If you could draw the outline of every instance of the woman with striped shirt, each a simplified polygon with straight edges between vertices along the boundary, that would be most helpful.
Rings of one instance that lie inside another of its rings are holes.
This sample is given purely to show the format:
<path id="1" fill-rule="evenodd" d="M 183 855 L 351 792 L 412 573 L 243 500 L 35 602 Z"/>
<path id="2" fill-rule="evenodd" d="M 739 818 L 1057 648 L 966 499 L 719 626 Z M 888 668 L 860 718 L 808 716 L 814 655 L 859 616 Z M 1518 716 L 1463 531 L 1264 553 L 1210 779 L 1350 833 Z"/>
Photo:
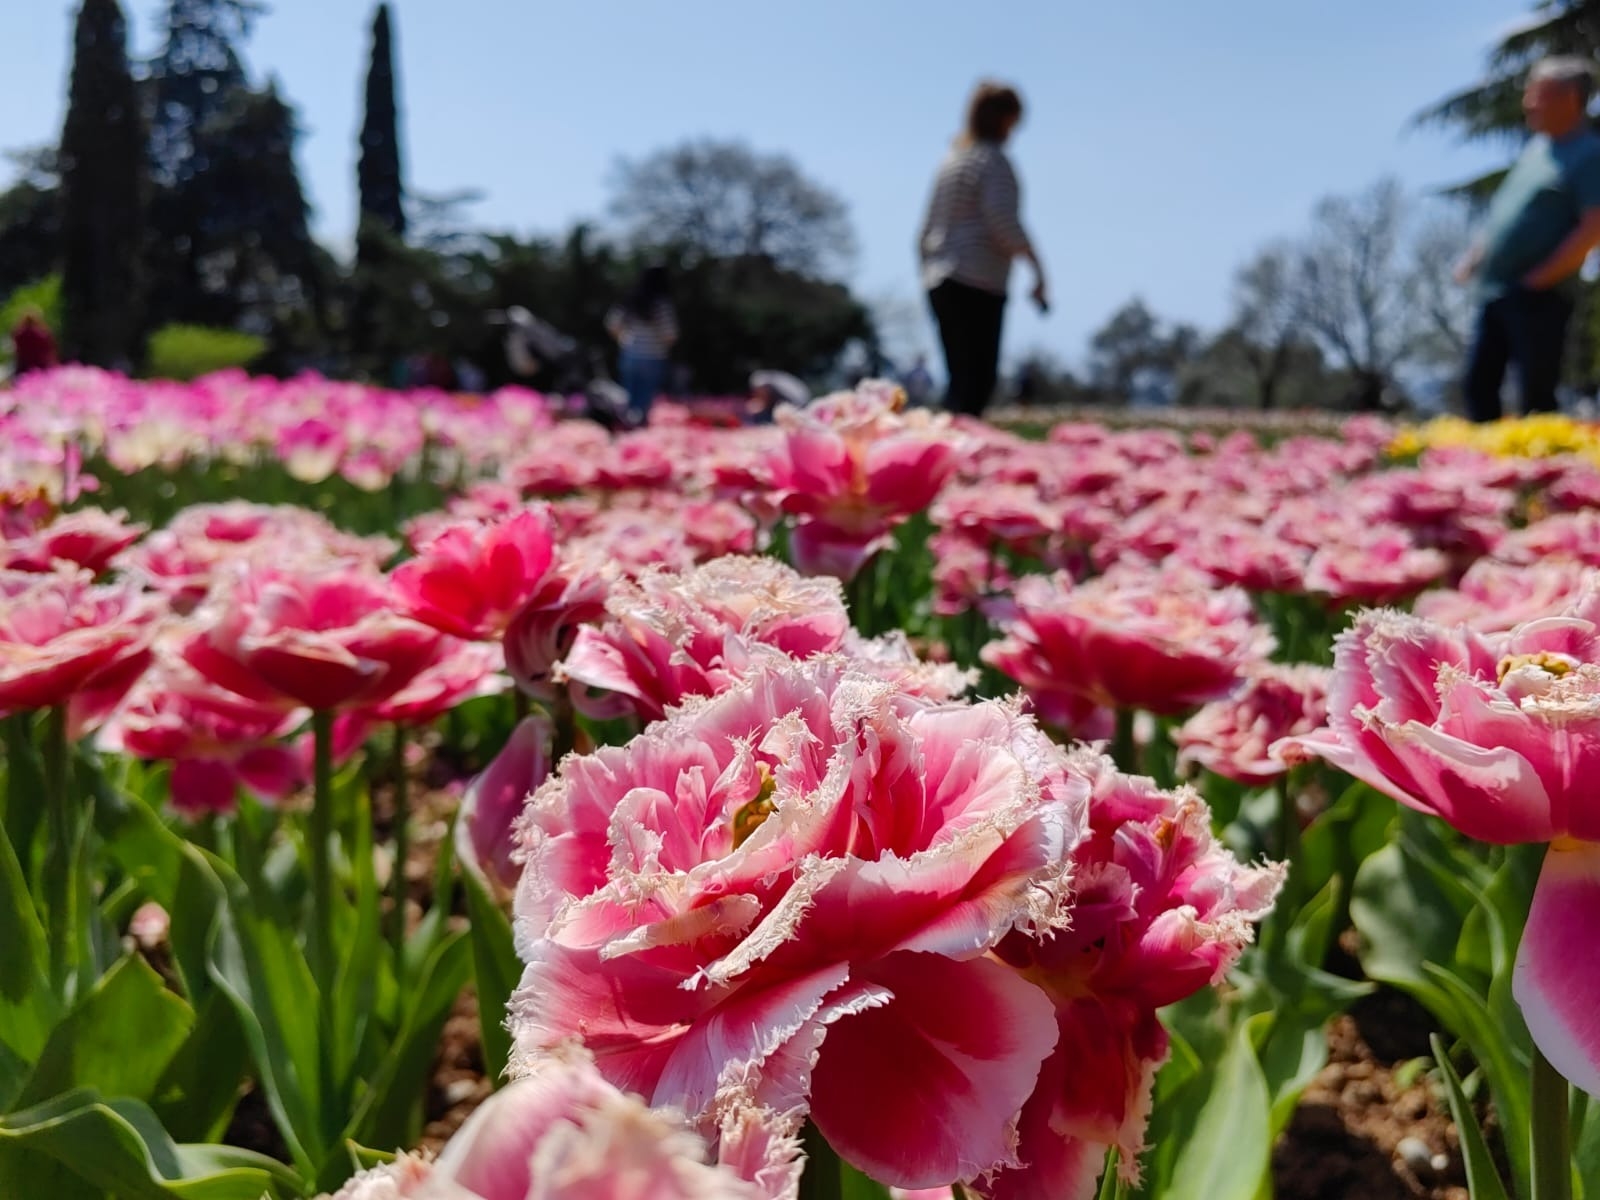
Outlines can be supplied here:
<path id="1" fill-rule="evenodd" d="M 1032 265 L 1036 277 L 1032 297 L 1042 312 L 1048 310 L 1048 294 L 1043 269 L 1020 219 L 1020 193 L 1016 174 L 1003 148 L 1024 112 L 1019 94 L 1009 86 L 987 82 L 980 84 L 970 101 L 965 129 L 938 172 L 920 236 L 921 274 L 939 330 L 949 378 L 946 407 L 953 411 L 980 417 L 995 390 L 1004 311 L 1012 259 L 1021 257 Z"/>
<path id="2" fill-rule="evenodd" d="M 631 418 L 638 426 L 647 423 L 650 409 L 662 385 L 669 353 L 678 336 L 676 316 L 670 298 L 670 282 L 665 267 L 651 264 L 642 271 L 629 298 L 606 316 L 606 327 L 619 346 L 619 381 L 628 394 L 628 405 Z"/>

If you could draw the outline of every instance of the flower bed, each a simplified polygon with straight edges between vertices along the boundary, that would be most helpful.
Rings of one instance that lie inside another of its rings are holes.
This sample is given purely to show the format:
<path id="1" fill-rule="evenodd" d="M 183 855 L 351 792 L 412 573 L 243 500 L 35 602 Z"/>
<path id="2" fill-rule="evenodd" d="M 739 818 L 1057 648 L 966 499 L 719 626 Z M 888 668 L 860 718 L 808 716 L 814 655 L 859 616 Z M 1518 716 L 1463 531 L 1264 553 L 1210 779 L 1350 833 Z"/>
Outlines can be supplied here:
<path id="1" fill-rule="evenodd" d="M 614 436 L 529 391 L 470 397 L 224 375 L 176 386 L 74 369 L 28 378 L 0 402 L 0 710 L 6 741 L 0 848 L 0 1177 L 31 1196 L 66 1178 L 91 1195 L 425 1197 L 882 1195 L 889 1188 L 986 1196 L 1265 1195 L 1279 1138 L 1300 1136 L 1297 1107 L 1363 1010 L 1404 995 L 1436 1038 L 1392 1096 L 1426 1082 L 1455 1121 L 1450 1145 L 1394 1146 L 1412 1174 L 1545 1187 L 1585 1125 L 1567 1090 L 1600 1091 L 1592 974 L 1581 951 L 1600 876 L 1584 793 L 1599 657 L 1598 469 L 1581 446 L 1528 458 L 1429 436 L 1393 458 L 1394 431 L 1363 419 L 1320 434 L 1054 424 L 1042 439 L 903 407 L 896 388 L 873 383 L 747 429 L 687 414 Z M 494 1093 L 436 1156 L 418 1154 L 437 1045 L 467 1013 Z M 228 1141 L 242 1099 L 273 1136 Z"/>

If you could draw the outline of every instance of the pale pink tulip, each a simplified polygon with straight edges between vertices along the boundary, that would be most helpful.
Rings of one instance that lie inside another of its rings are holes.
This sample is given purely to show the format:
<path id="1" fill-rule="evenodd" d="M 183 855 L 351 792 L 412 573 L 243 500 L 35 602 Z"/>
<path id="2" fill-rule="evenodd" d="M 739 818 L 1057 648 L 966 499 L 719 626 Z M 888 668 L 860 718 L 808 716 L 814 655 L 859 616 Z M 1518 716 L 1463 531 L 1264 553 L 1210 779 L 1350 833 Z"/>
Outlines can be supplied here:
<path id="1" fill-rule="evenodd" d="M 458 812 L 456 851 L 463 864 L 493 892 L 506 896 L 513 894 L 522 870 L 513 835 L 513 826 L 533 792 L 545 781 L 553 766 L 553 730 L 548 718 L 535 715 L 524 718 L 492 762 L 468 784 Z"/>
<path id="2" fill-rule="evenodd" d="M 1575 559 L 1556 558 L 1518 565 L 1482 558 L 1466 571 L 1455 589 L 1432 590 L 1419 596 L 1413 606 L 1414 614 L 1444 626 L 1467 625 L 1483 633 L 1504 632 L 1539 617 L 1556 615 L 1572 606 L 1600 572 Z"/>
<path id="3" fill-rule="evenodd" d="M 935 525 L 943 529 L 959 530 L 988 543 L 1002 543 L 1024 552 L 1041 553 L 1044 544 L 1060 527 L 1060 517 L 1040 499 L 1036 488 L 1021 485 L 982 484 L 947 489 L 931 507 L 930 516 Z"/>
<path id="4" fill-rule="evenodd" d="M 1009 675 L 1049 711 L 1056 695 L 1109 708 L 1141 709 L 1160 714 L 1176 713 L 1229 694 L 1252 666 L 1266 659 L 1274 646 L 1270 632 L 1256 622 L 1247 594 L 1236 588 L 1210 589 L 1200 579 L 1172 574 L 1101 576 L 1076 586 L 1067 576 L 1028 576 L 1016 585 L 1011 612 L 1001 624 L 1005 637 L 983 648 L 983 659 Z"/>
<path id="5" fill-rule="evenodd" d="M 1066 921 L 1066 859 L 1082 828 L 1085 782 L 1038 776 L 1056 749 L 1011 706 L 930 704 L 830 658 L 759 673 L 733 690 L 670 716 L 624 747 L 572 758 L 534 795 L 519 831 L 525 864 L 516 904 L 518 937 L 529 966 L 511 1007 L 516 1062 L 532 1065 L 579 1040 L 611 1082 L 715 1126 L 734 1095 L 783 1113 L 804 1108 L 841 1155 L 885 1183 L 920 1187 L 975 1177 L 1013 1158 L 1010 1127 L 1056 1034 L 1047 998 L 982 953 L 1012 929 L 1046 930 Z"/>
<path id="6" fill-rule="evenodd" d="M 1600 957 L 1588 952 L 1592 915 L 1600 905 L 1600 810 L 1592 802 L 1588 784 L 1600 760 L 1600 590 L 1591 588 L 1566 615 L 1536 619 L 1498 636 L 1440 627 L 1420 618 L 1387 611 L 1365 612 L 1337 641 L 1327 729 L 1282 743 L 1278 752 L 1290 760 L 1317 755 L 1411 807 L 1439 816 L 1470 837 L 1497 844 L 1551 843 L 1518 955 L 1513 987 L 1537 1046 L 1565 1076 L 1592 1094 L 1600 1095 L 1600 1028 L 1592 1018 L 1600 1003 Z"/>
<path id="7" fill-rule="evenodd" d="M 993 545 L 963 530 L 941 530 L 928 539 L 928 547 L 934 556 L 933 579 L 936 591 L 933 603 L 934 612 L 942 616 L 958 616 L 971 610 L 980 608 L 996 594 L 1010 590 L 1014 582 L 1011 572 L 995 554 Z"/>
<path id="8" fill-rule="evenodd" d="M 1287 766 L 1268 752 L 1281 739 L 1310 732 L 1322 726 L 1326 718 L 1326 696 L 1330 673 L 1324 668 L 1306 664 L 1262 664 L 1255 667 L 1235 696 L 1209 703 L 1196 712 L 1175 733 L 1180 768 L 1192 764 L 1239 783 L 1256 785 L 1268 783 L 1286 774 Z"/>
<path id="9" fill-rule="evenodd" d="M 1516 565 L 1530 565 L 1552 559 L 1575 561 L 1588 566 L 1600 567 L 1600 511 L 1585 510 L 1550 516 L 1507 535 L 1496 551 L 1496 557 Z"/>
<path id="10" fill-rule="evenodd" d="M 495 522 L 464 522 L 447 527 L 418 548 L 418 556 L 399 565 L 393 573 L 394 587 L 410 616 L 441 631 L 465 639 L 487 640 L 502 636 L 513 617 L 540 590 L 554 558 L 554 536 L 550 515 L 541 509 L 529 509 Z"/>
<path id="11" fill-rule="evenodd" d="M 216 578 L 233 564 L 255 562 L 276 566 L 321 561 L 359 561 L 375 566 L 392 556 L 396 545 L 387 538 L 361 538 L 342 532 L 313 512 L 291 506 L 266 506 L 238 501 L 215 505 L 197 505 L 184 509 L 165 527 L 118 555 L 115 566 L 166 596 L 176 612 L 189 613 L 207 596 Z"/>
<path id="12" fill-rule="evenodd" d="M 1014 932 L 995 953 L 1042 989 L 1055 1005 L 1060 1037 L 1020 1118 L 1017 1154 L 1023 1164 L 980 1183 L 976 1191 L 995 1200 L 1043 1196 L 1090 1200 L 1109 1147 L 1117 1147 L 1124 1178 L 1136 1181 L 1155 1073 L 1168 1055 L 1168 1039 L 1157 1010 L 1219 981 L 1252 938 L 1252 925 L 1269 913 L 1286 874 L 1283 864 L 1244 867 L 1213 838 L 1210 811 L 1193 791 L 1163 792 L 1147 779 L 1121 775 L 1104 757 L 1080 748 L 1064 768 L 1070 776 L 1091 781 L 1090 834 L 1074 852 L 1075 885 L 1072 926 L 1036 937 Z"/>
<path id="13" fill-rule="evenodd" d="M 760 1174 L 747 1177 L 709 1157 L 707 1144 L 672 1110 L 647 1108 L 637 1097 L 622 1093 L 582 1061 L 547 1064 L 498 1092 L 468 1118 L 434 1162 L 403 1154 L 395 1163 L 359 1174 L 328 1200 L 791 1200 L 798 1188 L 798 1142 L 786 1134 L 767 1139 L 774 1160 L 760 1163 Z M 776 1125 L 778 1118 L 753 1112 L 746 1120 Z"/>
<path id="14" fill-rule="evenodd" d="M 1175 553 L 1178 561 L 1204 571 L 1222 585 L 1236 585 L 1253 592 L 1297 593 L 1304 591 L 1304 576 L 1309 552 L 1273 535 L 1258 525 L 1236 522 L 1202 531 L 1199 536 L 1178 547 Z"/>
<path id="15" fill-rule="evenodd" d="M 1313 554 L 1305 569 L 1304 586 L 1306 591 L 1323 595 L 1335 604 L 1391 604 L 1409 598 L 1440 579 L 1450 570 L 1450 560 L 1438 550 L 1417 547 L 1405 533 L 1395 530 L 1327 544 Z"/>

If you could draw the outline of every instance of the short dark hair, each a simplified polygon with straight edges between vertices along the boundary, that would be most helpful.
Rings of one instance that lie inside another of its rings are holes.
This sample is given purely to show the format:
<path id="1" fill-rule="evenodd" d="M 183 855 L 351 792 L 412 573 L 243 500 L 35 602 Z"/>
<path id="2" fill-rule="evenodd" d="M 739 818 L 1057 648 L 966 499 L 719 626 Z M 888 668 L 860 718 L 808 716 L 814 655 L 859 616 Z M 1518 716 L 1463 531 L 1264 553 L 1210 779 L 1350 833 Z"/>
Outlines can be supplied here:
<path id="1" fill-rule="evenodd" d="M 969 103 L 964 134 L 967 140 L 975 142 L 992 142 L 1000 140 L 1008 124 L 1020 119 L 1023 112 L 1022 98 L 1011 86 L 992 81 L 984 81 L 977 86 Z"/>

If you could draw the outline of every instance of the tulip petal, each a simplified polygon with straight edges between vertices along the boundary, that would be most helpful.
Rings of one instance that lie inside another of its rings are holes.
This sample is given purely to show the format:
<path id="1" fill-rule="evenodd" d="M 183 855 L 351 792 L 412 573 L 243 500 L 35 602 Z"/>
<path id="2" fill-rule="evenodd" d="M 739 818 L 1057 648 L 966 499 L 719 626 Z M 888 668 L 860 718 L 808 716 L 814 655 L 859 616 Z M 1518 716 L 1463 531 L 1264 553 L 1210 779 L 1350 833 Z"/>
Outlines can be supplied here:
<path id="1" fill-rule="evenodd" d="M 828 1142 L 846 1159 L 882 1183 L 909 1188 L 931 1187 L 972 1178 L 1002 1164 L 1015 1164 L 1016 1118 L 1058 1036 L 1053 1008 L 1043 991 L 992 960 L 951 961 L 934 955 L 897 953 L 861 972 L 857 978 L 883 985 L 895 995 L 891 1003 L 844 1018 L 829 1031 L 813 1076 L 812 1115 Z"/>
<path id="2" fill-rule="evenodd" d="M 1513 991 L 1537 1047 L 1562 1075 L 1591 1095 L 1600 1096 L 1600 955 L 1594 952 L 1594 920 L 1600 909 L 1600 843 L 1556 844 L 1547 854 L 1520 946 L 1514 972 Z"/>

